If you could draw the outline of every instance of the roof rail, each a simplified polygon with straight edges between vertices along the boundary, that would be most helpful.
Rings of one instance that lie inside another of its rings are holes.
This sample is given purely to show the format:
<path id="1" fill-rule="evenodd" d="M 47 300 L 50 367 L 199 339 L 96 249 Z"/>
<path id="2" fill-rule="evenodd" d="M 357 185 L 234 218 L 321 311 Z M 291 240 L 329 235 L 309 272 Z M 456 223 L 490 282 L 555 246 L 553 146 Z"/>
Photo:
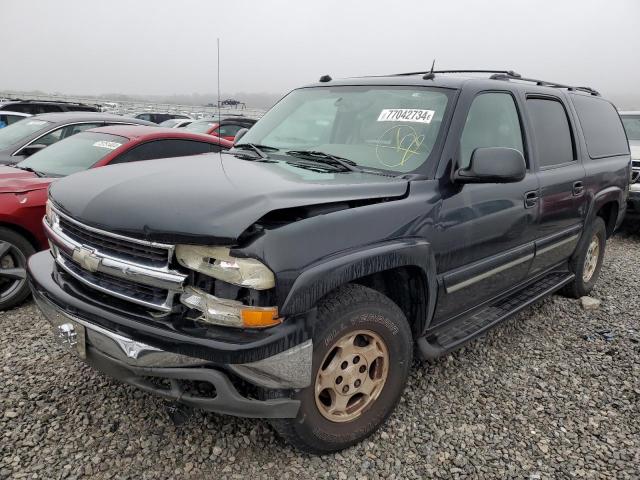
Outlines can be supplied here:
<path id="1" fill-rule="evenodd" d="M 495 70 L 473 69 L 462 69 L 460 70 L 433 70 L 433 73 L 437 74 L 448 73 L 481 73 L 502 74 L 507 75 L 514 78 L 519 78 L 521 75 L 512 70 Z M 384 76 L 405 76 L 422 75 L 427 74 L 432 72 L 430 71 L 422 71 L 418 72 L 413 72 L 401 73 L 386 75 Z"/>
<path id="2" fill-rule="evenodd" d="M 538 79 L 524 78 L 520 75 L 514 76 L 503 72 L 499 72 L 492 75 L 490 78 L 496 80 L 515 80 L 534 83 L 539 86 L 545 86 L 555 88 L 560 88 L 567 89 L 570 91 L 581 91 L 594 96 L 600 96 L 600 93 L 594 89 L 584 86 L 571 86 L 558 83 Z"/>

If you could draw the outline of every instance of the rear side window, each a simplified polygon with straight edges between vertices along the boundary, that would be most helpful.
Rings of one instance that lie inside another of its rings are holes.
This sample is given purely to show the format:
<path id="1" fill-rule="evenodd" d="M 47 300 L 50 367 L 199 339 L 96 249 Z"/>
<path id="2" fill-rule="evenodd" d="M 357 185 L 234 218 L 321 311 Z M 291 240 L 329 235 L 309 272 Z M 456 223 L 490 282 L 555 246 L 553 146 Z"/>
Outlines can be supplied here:
<path id="1" fill-rule="evenodd" d="M 60 112 L 64 110 L 59 106 L 57 105 L 41 104 L 37 104 L 33 106 L 35 110 L 34 113 L 35 114 L 49 113 L 56 112 Z"/>
<path id="2" fill-rule="evenodd" d="M 174 139 L 167 139 L 148 142 L 133 148 L 119 156 L 118 158 L 113 160 L 110 164 L 116 164 L 136 161 L 185 156 L 213 152 L 219 152 L 221 148 L 217 145 L 198 141 Z"/>
<path id="3" fill-rule="evenodd" d="M 473 151 L 478 148 L 489 147 L 503 147 L 515 149 L 521 152 L 524 157 L 522 134 L 518 113 L 512 96 L 507 93 L 482 93 L 474 99 L 469 111 L 461 138 L 460 147 L 460 167 L 465 169 L 469 166 Z"/>
<path id="4" fill-rule="evenodd" d="M 576 109 L 582 130 L 584 134 L 589 156 L 593 158 L 598 158 L 629 154 L 629 149 L 625 133 L 619 116 L 612 104 L 598 97 L 572 94 L 571 97 Z"/>
<path id="5" fill-rule="evenodd" d="M 531 98 L 527 100 L 527 109 L 532 122 L 534 133 L 534 140 L 539 164 L 541 168 L 567 163 L 575 160 L 575 153 L 571 130 L 565 109 L 560 101 L 550 99 Z"/>

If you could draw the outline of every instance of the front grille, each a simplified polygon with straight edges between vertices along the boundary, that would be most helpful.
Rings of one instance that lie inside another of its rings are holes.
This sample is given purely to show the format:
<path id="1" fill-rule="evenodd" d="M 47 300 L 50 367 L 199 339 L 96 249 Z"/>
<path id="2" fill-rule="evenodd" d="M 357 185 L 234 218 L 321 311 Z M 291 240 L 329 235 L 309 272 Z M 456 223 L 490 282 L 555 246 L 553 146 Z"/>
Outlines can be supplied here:
<path id="1" fill-rule="evenodd" d="M 187 275 L 172 268 L 170 264 L 174 249 L 173 245 L 150 242 L 120 235 L 85 225 L 52 208 L 51 223 L 45 220 L 45 225 L 56 261 L 78 283 L 95 290 L 144 307 L 165 312 L 172 311 L 177 295 L 181 293 Z"/>
<path id="2" fill-rule="evenodd" d="M 133 298 L 146 303 L 154 305 L 161 306 L 166 303 L 169 292 L 168 290 L 141 284 L 129 281 L 100 272 L 90 272 L 83 269 L 78 265 L 68 256 L 61 252 L 58 254 L 62 257 L 64 267 L 76 276 L 80 278 L 90 285 L 108 292 L 120 297 Z"/>
<path id="3" fill-rule="evenodd" d="M 165 248 L 136 243 L 124 239 L 103 235 L 94 231 L 84 228 L 77 224 L 61 216 L 59 222 L 60 228 L 64 234 L 79 243 L 88 247 L 97 249 L 102 252 L 125 260 L 152 266 L 159 267 L 167 265 L 168 261 L 169 250 Z"/>

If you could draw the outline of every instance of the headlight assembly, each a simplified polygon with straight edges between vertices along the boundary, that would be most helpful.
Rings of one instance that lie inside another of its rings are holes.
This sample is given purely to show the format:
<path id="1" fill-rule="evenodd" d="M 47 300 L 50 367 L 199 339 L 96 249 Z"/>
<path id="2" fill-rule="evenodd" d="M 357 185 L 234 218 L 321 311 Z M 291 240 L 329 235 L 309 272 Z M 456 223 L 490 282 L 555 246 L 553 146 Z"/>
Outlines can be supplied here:
<path id="1" fill-rule="evenodd" d="M 202 315 L 198 320 L 204 323 L 225 326 L 243 328 L 266 328 L 279 324 L 283 320 L 278 317 L 278 309 L 275 307 L 257 307 L 245 305 L 238 301 L 222 299 L 206 293 L 199 289 L 191 287 L 187 287 L 181 295 L 180 299 L 181 303 L 188 307 L 199 311 Z"/>
<path id="2" fill-rule="evenodd" d="M 230 256 L 230 249 L 223 247 L 215 247 L 192 245 L 176 245 L 176 257 L 179 263 L 185 267 L 234 285 L 260 290 L 268 289 L 275 287 L 275 279 L 273 273 L 263 264 L 257 260 L 248 258 L 238 258 Z"/>

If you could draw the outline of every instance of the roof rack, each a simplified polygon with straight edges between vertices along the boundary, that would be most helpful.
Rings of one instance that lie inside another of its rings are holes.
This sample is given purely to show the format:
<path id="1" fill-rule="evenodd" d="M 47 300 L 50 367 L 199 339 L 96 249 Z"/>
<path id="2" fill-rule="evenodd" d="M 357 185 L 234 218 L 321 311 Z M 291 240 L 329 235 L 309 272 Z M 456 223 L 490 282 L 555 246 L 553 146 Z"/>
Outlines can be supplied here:
<path id="1" fill-rule="evenodd" d="M 571 86 L 549 81 L 528 78 L 524 78 L 519 75 L 513 76 L 507 73 L 495 73 L 489 78 L 496 80 L 516 80 L 534 83 L 539 86 L 545 86 L 555 88 L 560 88 L 567 89 L 570 91 L 579 91 L 587 93 L 594 96 L 600 96 L 600 93 L 594 89 L 584 86 Z"/>
<path id="2" fill-rule="evenodd" d="M 431 73 L 437 74 L 448 73 L 481 73 L 502 74 L 507 75 L 514 78 L 519 78 L 521 75 L 512 70 L 494 70 L 472 69 L 471 70 L 465 69 L 460 70 L 439 70 L 427 71 L 413 72 L 401 73 L 386 75 L 384 76 L 404 76 L 423 75 Z"/>

